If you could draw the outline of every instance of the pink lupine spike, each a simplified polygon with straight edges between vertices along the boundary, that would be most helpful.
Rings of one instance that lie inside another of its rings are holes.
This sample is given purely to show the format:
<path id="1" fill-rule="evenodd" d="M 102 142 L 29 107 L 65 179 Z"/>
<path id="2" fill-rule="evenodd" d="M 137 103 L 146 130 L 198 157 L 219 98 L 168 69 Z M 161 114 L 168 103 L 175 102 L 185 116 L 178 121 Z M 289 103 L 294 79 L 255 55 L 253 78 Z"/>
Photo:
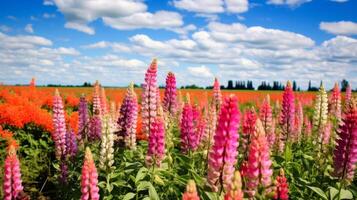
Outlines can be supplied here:
<path id="1" fill-rule="evenodd" d="M 102 108 L 101 107 L 100 89 L 100 85 L 98 81 L 96 81 L 94 85 L 93 102 L 93 113 L 98 113 L 98 115 L 101 115 Z"/>
<path id="2" fill-rule="evenodd" d="M 345 97 L 345 105 L 349 105 L 348 104 L 350 101 L 352 97 L 352 91 L 351 86 L 349 83 L 346 88 Z"/>
<path id="3" fill-rule="evenodd" d="M 264 100 L 260 108 L 260 119 L 262 122 L 265 133 L 267 137 L 268 142 L 270 146 L 271 148 L 273 144 L 275 139 L 275 134 L 273 128 L 273 122 L 272 109 L 270 105 L 270 97 L 268 94 L 267 96 Z"/>
<path id="4" fill-rule="evenodd" d="M 180 125 L 180 129 L 181 147 L 181 151 L 184 153 L 186 153 L 193 149 L 195 141 L 195 128 L 193 119 L 194 119 L 193 113 L 193 109 L 191 105 L 187 102 L 186 102 L 183 108 Z"/>
<path id="5" fill-rule="evenodd" d="M 243 200 L 243 196 L 244 196 L 242 189 L 242 183 L 241 176 L 239 172 L 240 171 L 235 171 L 234 176 L 227 192 L 225 196 L 224 195 L 224 200 Z"/>
<path id="6" fill-rule="evenodd" d="M 11 143 L 8 149 L 7 156 L 5 160 L 4 167 L 3 187 L 4 195 L 4 199 L 6 200 L 10 200 L 15 199 L 18 197 L 19 193 L 23 191 L 20 168 L 20 163 L 17 157 L 16 153 L 16 149 Z"/>
<path id="7" fill-rule="evenodd" d="M 120 114 L 118 120 L 118 126 L 119 130 L 118 132 L 119 136 L 123 137 L 124 138 L 125 146 L 131 149 L 135 149 L 136 147 L 136 133 L 138 109 L 137 97 L 135 92 L 134 90 L 133 83 L 131 83 L 128 88 L 120 110 Z"/>
<path id="8" fill-rule="evenodd" d="M 288 194 L 289 190 L 287 180 L 285 176 L 284 171 L 283 169 L 280 169 L 280 173 L 279 176 L 276 177 L 275 185 L 276 185 L 274 196 L 274 199 L 277 200 L 287 200 L 289 199 L 289 195 Z"/>
<path id="9" fill-rule="evenodd" d="M 218 78 L 215 78 L 213 88 L 213 102 L 216 108 L 216 111 L 217 115 L 220 108 L 222 101 L 222 96 L 220 88 L 220 84 L 219 83 Z"/>
<path id="10" fill-rule="evenodd" d="M 295 121 L 295 129 L 294 133 L 295 139 L 294 137 L 295 141 L 301 140 L 300 139 L 302 131 L 303 123 L 303 107 L 300 101 L 298 101 L 296 110 Z"/>
<path id="11" fill-rule="evenodd" d="M 241 141 L 242 141 L 241 145 L 244 156 L 245 157 L 247 157 L 247 153 L 248 147 L 255 132 L 255 126 L 257 118 L 254 108 L 251 108 L 246 110 L 243 116 L 242 132 L 242 136 Z"/>
<path id="12" fill-rule="evenodd" d="M 335 176 L 339 177 L 340 179 L 344 179 L 349 181 L 353 180 L 357 159 L 357 109 L 356 102 L 352 99 L 347 103 L 349 103 L 343 115 L 342 120 L 343 123 L 340 124 L 338 132 L 338 138 L 336 141 L 336 146 L 334 152 L 334 170 Z"/>
<path id="13" fill-rule="evenodd" d="M 100 100 L 101 114 L 104 115 L 108 113 L 107 99 L 106 97 L 105 90 L 102 86 L 100 96 Z"/>
<path id="14" fill-rule="evenodd" d="M 213 103 L 210 103 L 208 107 L 207 106 L 207 110 L 205 113 L 205 117 L 204 115 L 206 126 L 205 124 L 205 129 L 202 136 L 201 137 L 201 146 L 208 150 L 207 153 L 213 144 L 214 140 L 213 140 L 216 129 L 217 120 L 217 116 L 215 107 Z"/>
<path id="15" fill-rule="evenodd" d="M 238 131 L 240 114 L 238 108 L 237 96 L 232 95 L 226 98 L 221 106 L 221 110 L 219 115 L 219 119 L 216 131 L 214 138 L 214 143 L 209 153 L 208 166 L 208 170 L 207 181 L 212 190 L 217 192 L 219 189 L 223 189 L 227 190 L 228 186 L 232 179 L 235 169 L 235 165 L 237 161 L 237 157 L 238 153 L 237 149 L 239 144 L 238 142 L 239 136 Z"/>
<path id="16" fill-rule="evenodd" d="M 81 200 L 99 200 L 100 196 L 99 197 L 98 178 L 97 169 L 96 169 L 92 154 L 90 149 L 87 146 L 85 153 L 84 164 L 83 162 L 81 181 L 81 191 L 82 195 L 81 196 Z"/>
<path id="17" fill-rule="evenodd" d="M 331 94 L 329 105 L 329 112 L 339 123 L 341 120 L 341 95 L 340 90 L 338 84 L 339 83 L 335 83 L 334 87 Z"/>
<path id="18" fill-rule="evenodd" d="M 312 124 L 308 117 L 306 116 L 305 115 L 304 122 L 304 127 L 303 125 L 304 131 L 303 130 L 304 134 L 304 137 L 307 139 L 311 137 L 312 131 Z"/>
<path id="19" fill-rule="evenodd" d="M 154 120 L 156 118 L 157 112 L 157 103 L 158 99 L 157 94 L 157 61 L 155 58 L 152 62 L 145 75 L 145 83 L 141 86 L 143 87 L 142 98 L 142 102 L 141 100 L 142 106 L 141 105 L 142 113 L 142 123 L 143 131 L 146 136 L 150 136 L 150 130 L 151 124 Z"/>
<path id="20" fill-rule="evenodd" d="M 256 123 L 255 136 L 249 146 L 249 153 L 245 172 L 244 177 L 246 181 L 246 192 L 250 197 L 254 197 L 260 184 L 264 189 L 271 185 L 272 168 L 271 168 L 272 162 L 270 158 L 270 151 L 269 146 L 267 142 L 262 124 L 259 118 Z"/>
<path id="21" fill-rule="evenodd" d="M 177 97 L 176 84 L 176 80 L 175 75 L 171 72 L 169 72 L 166 79 L 166 87 L 165 89 L 163 107 L 164 111 L 170 113 L 171 116 L 173 116 L 176 114 L 177 108 Z"/>
<path id="22" fill-rule="evenodd" d="M 55 145 L 55 152 L 57 159 L 66 154 L 66 129 L 64 111 L 63 106 L 62 99 L 57 89 L 56 88 L 55 95 L 53 101 L 53 121 L 54 131 L 52 135 Z"/>
<path id="23" fill-rule="evenodd" d="M 331 122 L 327 122 L 327 123 L 324 128 L 323 133 L 322 143 L 325 148 L 330 142 L 332 128 L 332 126 Z"/>
<path id="24" fill-rule="evenodd" d="M 295 100 L 293 90 L 291 86 L 291 82 L 289 81 L 288 81 L 283 94 L 282 109 L 281 108 L 280 124 L 281 128 L 285 141 L 290 140 L 290 137 L 294 130 L 295 109 Z"/>
<path id="25" fill-rule="evenodd" d="M 164 122 L 162 118 L 163 117 L 158 116 L 153 122 L 151 126 L 151 129 L 150 134 L 148 140 L 148 149 L 146 157 L 146 165 L 150 167 L 151 166 L 156 165 L 154 166 L 161 167 L 161 163 L 165 156 L 165 137 Z"/>

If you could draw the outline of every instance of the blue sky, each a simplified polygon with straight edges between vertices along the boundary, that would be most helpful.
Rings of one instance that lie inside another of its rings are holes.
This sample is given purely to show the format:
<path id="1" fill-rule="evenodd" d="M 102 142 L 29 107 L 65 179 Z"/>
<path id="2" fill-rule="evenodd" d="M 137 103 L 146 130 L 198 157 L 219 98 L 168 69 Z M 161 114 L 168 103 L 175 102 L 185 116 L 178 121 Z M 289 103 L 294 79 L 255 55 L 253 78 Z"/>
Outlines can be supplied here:
<path id="1" fill-rule="evenodd" d="M 295 80 L 304 88 L 310 79 L 316 86 L 322 79 L 329 88 L 336 81 L 346 78 L 357 87 L 357 12 L 357 1 L 351 0 L 214 0 L 95 0 L 34 0 L 30 1 L 12 0 L 2 0 L 0 8 L 0 81 L 6 84 L 28 83 L 31 77 L 36 77 L 38 84 L 81 84 L 85 81 L 93 82 L 97 79 L 107 86 L 125 86 L 131 82 L 142 83 L 145 71 L 152 58 L 156 57 L 159 61 L 159 83 L 163 84 L 167 72 L 172 71 L 177 75 L 178 85 L 194 84 L 203 85 L 211 85 L 215 76 L 225 85 L 228 79 L 239 80 L 253 80 L 256 86 L 260 81 L 287 80 Z"/>

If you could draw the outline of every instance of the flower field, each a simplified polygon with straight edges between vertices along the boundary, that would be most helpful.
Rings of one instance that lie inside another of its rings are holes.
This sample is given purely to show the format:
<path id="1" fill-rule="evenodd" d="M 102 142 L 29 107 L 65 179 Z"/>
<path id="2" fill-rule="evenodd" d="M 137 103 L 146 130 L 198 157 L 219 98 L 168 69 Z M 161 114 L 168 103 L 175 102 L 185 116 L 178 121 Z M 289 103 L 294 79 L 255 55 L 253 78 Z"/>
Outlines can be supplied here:
<path id="1" fill-rule="evenodd" d="M 165 88 L 159 89 L 157 81 L 157 63 L 155 59 L 148 68 L 140 88 L 134 88 L 133 83 L 126 88 L 103 88 L 98 81 L 93 87 L 56 88 L 36 86 L 34 80 L 27 86 L 0 86 L 0 166 L 1 198 L 8 200 L 17 199 L 124 199 L 169 200 L 173 199 L 194 200 L 222 199 L 227 200 L 256 199 L 322 199 L 326 200 L 357 199 L 357 178 L 356 172 L 357 152 L 357 101 L 349 86 L 345 92 L 341 92 L 337 83 L 333 88 L 324 88 L 322 83 L 318 92 L 294 92 L 288 80 L 284 91 L 221 91 L 218 79 L 212 80 L 213 90 L 177 89 L 175 74 L 170 72 L 167 76 Z"/>

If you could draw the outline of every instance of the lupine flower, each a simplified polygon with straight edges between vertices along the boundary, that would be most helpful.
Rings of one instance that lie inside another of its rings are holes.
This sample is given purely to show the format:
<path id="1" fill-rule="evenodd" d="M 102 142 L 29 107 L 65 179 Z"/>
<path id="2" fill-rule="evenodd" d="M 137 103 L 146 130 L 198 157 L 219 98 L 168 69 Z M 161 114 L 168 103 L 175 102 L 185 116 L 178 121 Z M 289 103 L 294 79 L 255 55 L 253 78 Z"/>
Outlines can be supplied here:
<path id="1" fill-rule="evenodd" d="M 101 141 L 100 159 L 99 168 L 103 170 L 110 170 L 112 166 L 114 163 L 114 147 L 113 149 L 114 143 L 114 139 L 115 125 L 109 115 L 104 115 L 103 118 Z"/>
<path id="2" fill-rule="evenodd" d="M 196 145 L 196 135 L 194 122 L 193 109 L 191 105 L 187 102 L 186 102 L 183 108 L 180 125 L 180 130 L 181 146 L 181 150 L 184 154 L 185 153 L 189 152 L 191 150 L 195 150 L 197 146 Z"/>
<path id="3" fill-rule="evenodd" d="M 341 120 L 341 97 L 340 90 L 337 83 L 335 83 L 330 99 L 329 110 L 330 114 L 336 118 L 339 123 Z"/>
<path id="4" fill-rule="evenodd" d="M 289 137 L 292 133 L 294 130 L 295 109 L 295 100 L 293 90 L 291 86 L 291 82 L 289 81 L 288 81 L 283 94 L 282 106 L 280 118 L 280 123 L 281 129 L 286 141 L 290 139 Z"/>
<path id="5" fill-rule="evenodd" d="M 96 114 L 101 115 L 101 110 L 102 112 L 101 105 L 100 90 L 100 86 L 98 81 L 96 81 L 94 85 L 93 102 L 93 113 L 98 113 Z"/>
<path id="6" fill-rule="evenodd" d="M 332 126 L 331 122 L 327 122 L 327 123 L 324 128 L 323 132 L 322 143 L 325 148 L 330 142 L 332 128 Z"/>
<path id="7" fill-rule="evenodd" d="M 113 101 L 111 101 L 110 104 L 110 109 L 109 113 L 112 120 L 114 121 L 118 119 L 118 115 L 119 113 L 116 107 L 116 103 Z"/>
<path id="8" fill-rule="evenodd" d="M 107 100 L 105 92 L 105 90 L 102 86 L 100 96 L 101 113 L 103 115 L 107 114 L 108 113 Z"/>
<path id="9" fill-rule="evenodd" d="M 166 79 L 166 85 L 165 89 L 163 107 L 164 111 L 170 113 L 171 116 L 173 116 L 176 114 L 177 108 L 177 99 L 176 84 L 176 80 L 175 75 L 171 72 L 169 72 Z"/>
<path id="10" fill-rule="evenodd" d="M 267 95 L 266 100 L 265 98 L 260 108 L 260 119 L 262 122 L 265 133 L 267 137 L 268 142 L 271 148 L 275 140 L 275 134 L 273 124 L 272 109 L 270 105 L 270 97 L 271 96 Z"/>
<path id="11" fill-rule="evenodd" d="M 86 131 L 85 132 L 86 126 L 87 128 L 89 124 L 89 120 L 88 107 L 87 102 L 84 95 L 83 94 L 80 98 L 79 109 L 78 107 L 79 115 L 79 131 L 78 136 L 82 139 L 84 138 Z"/>
<path id="12" fill-rule="evenodd" d="M 216 131 L 217 117 L 215 106 L 212 102 L 208 107 L 207 112 L 206 112 L 204 117 L 205 117 L 206 124 L 204 132 L 202 136 L 202 140 L 201 145 L 202 147 L 206 147 L 205 149 L 209 150 L 213 144 L 214 140 L 213 139 Z"/>
<path id="13" fill-rule="evenodd" d="M 89 139 L 89 140 L 93 141 L 99 139 L 100 139 L 102 130 L 102 125 L 101 118 L 99 114 L 100 113 L 97 109 L 96 111 L 92 117 L 90 122 Z"/>
<path id="14" fill-rule="evenodd" d="M 251 108 L 245 111 L 243 118 L 242 131 L 242 136 L 241 141 L 242 141 L 241 145 L 244 156 L 245 158 L 247 155 L 247 153 L 248 147 L 255 132 L 255 126 L 257 118 L 254 108 Z"/>
<path id="15" fill-rule="evenodd" d="M 338 138 L 336 141 L 336 146 L 334 152 L 334 169 L 335 175 L 341 179 L 345 179 L 350 181 L 353 179 L 356 166 L 357 156 L 357 109 L 356 104 L 354 100 L 350 100 L 345 112 L 342 118 L 342 122 L 339 127 L 338 134 Z"/>
<path id="16" fill-rule="evenodd" d="M 241 176 L 239 172 L 240 171 L 235 171 L 232 181 L 229 186 L 228 190 L 224 198 L 224 200 L 243 200 L 243 196 L 244 196 L 242 189 L 242 183 Z"/>
<path id="17" fill-rule="evenodd" d="M 216 108 L 216 112 L 218 115 L 219 108 L 220 110 L 220 106 L 222 102 L 222 96 L 220 88 L 220 86 L 219 82 L 217 78 L 215 78 L 213 88 L 213 102 Z"/>
<path id="18" fill-rule="evenodd" d="M 182 200 L 200 200 L 200 199 L 197 192 L 196 185 L 194 181 L 195 180 L 189 180 L 186 187 L 186 191 L 183 195 Z"/>
<path id="19" fill-rule="evenodd" d="M 81 184 L 81 191 L 82 195 L 81 196 L 81 200 L 99 200 L 100 196 L 99 197 L 98 178 L 97 169 L 96 169 L 92 154 L 88 146 L 86 149 L 84 161 L 82 169 Z"/>
<path id="20" fill-rule="evenodd" d="M 124 99 L 121 107 L 118 122 L 119 136 L 125 137 L 124 138 L 125 146 L 131 149 L 135 149 L 136 147 L 136 133 L 138 113 L 138 106 L 137 99 L 133 86 L 133 84 L 130 84 L 128 88 Z"/>
<path id="21" fill-rule="evenodd" d="M 75 157 L 78 151 L 77 140 L 74 133 L 72 129 L 69 128 L 67 131 L 66 136 L 66 153 L 68 157 L 73 158 Z"/>
<path id="22" fill-rule="evenodd" d="M 299 140 L 302 132 L 303 122 L 304 118 L 303 120 L 303 109 L 302 105 L 300 101 L 298 101 L 296 110 L 295 121 L 295 135 L 294 133 L 295 137 L 295 140 Z"/>
<path id="23" fill-rule="evenodd" d="M 322 131 L 322 129 L 325 125 L 327 121 L 328 111 L 328 100 L 326 92 L 324 88 L 323 84 L 321 84 L 319 91 L 317 95 L 314 109 L 313 122 L 314 130 L 318 132 Z"/>
<path id="24" fill-rule="evenodd" d="M 239 120 L 240 114 L 237 105 L 237 97 L 232 95 L 226 98 L 221 106 L 221 110 L 219 115 L 219 119 L 216 131 L 214 138 L 214 143 L 209 154 L 208 165 L 208 178 L 207 176 L 208 185 L 216 192 L 223 187 L 226 191 L 228 188 L 228 186 L 232 179 L 235 170 L 234 167 L 237 161 L 237 156 L 238 154 L 237 149 L 239 144 L 238 142 L 239 136 L 238 132 Z"/>
<path id="25" fill-rule="evenodd" d="M 61 159 L 60 164 L 60 176 L 59 178 L 61 183 L 66 184 L 67 184 L 68 172 L 68 166 L 65 159 Z"/>
<path id="26" fill-rule="evenodd" d="M 287 180 L 285 176 L 284 171 L 283 169 L 280 169 L 280 173 L 279 176 L 276 177 L 275 185 L 276 185 L 274 197 L 275 200 L 288 200 L 289 198 L 288 192 L 289 192 Z"/>
<path id="27" fill-rule="evenodd" d="M 157 98 L 158 100 L 157 93 L 157 61 L 155 58 L 152 62 L 145 75 L 145 83 L 141 86 L 143 87 L 142 98 L 142 107 L 141 105 L 142 113 L 142 123 L 143 131 L 147 137 L 150 135 L 150 130 L 151 124 L 154 120 L 156 118 L 157 112 Z"/>
<path id="28" fill-rule="evenodd" d="M 16 154 L 16 150 L 15 146 L 10 144 L 7 152 L 7 156 L 4 162 L 4 169 L 3 184 L 4 200 L 10 200 L 15 199 L 18 197 L 19 193 L 23 191 L 20 168 L 20 163 L 18 159 Z"/>
<path id="29" fill-rule="evenodd" d="M 345 105 L 349 105 L 348 104 L 350 101 L 352 97 L 352 91 L 351 86 L 349 83 L 346 88 L 345 99 Z"/>
<path id="30" fill-rule="evenodd" d="M 251 197 L 255 196 L 257 190 L 259 185 L 265 188 L 271 185 L 272 168 L 271 168 L 272 162 L 270 158 L 270 151 L 269 146 L 266 139 L 262 125 L 260 120 L 258 119 L 256 123 L 256 132 L 249 146 L 249 152 L 247 164 L 246 169 L 245 177 L 244 177 L 247 182 L 246 187 L 247 194 Z"/>
<path id="31" fill-rule="evenodd" d="M 161 116 L 158 116 L 153 122 L 151 126 L 151 129 L 150 134 L 148 140 L 148 149 L 146 157 L 146 162 L 147 166 L 150 166 L 155 165 L 159 167 L 160 167 L 161 163 L 165 156 L 165 137 L 164 122 Z"/>
<path id="32" fill-rule="evenodd" d="M 311 136 L 312 130 L 312 126 L 311 122 L 308 117 L 309 116 L 305 116 L 304 121 L 304 132 L 303 130 L 305 138 L 309 138 Z"/>
<path id="33" fill-rule="evenodd" d="M 64 112 L 62 100 L 57 89 L 56 88 L 55 95 L 53 101 L 53 118 L 54 132 L 52 135 L 55 145 L 55 153 L 58 160 L 61 156 L 66 154 L 66 129 Z"/>

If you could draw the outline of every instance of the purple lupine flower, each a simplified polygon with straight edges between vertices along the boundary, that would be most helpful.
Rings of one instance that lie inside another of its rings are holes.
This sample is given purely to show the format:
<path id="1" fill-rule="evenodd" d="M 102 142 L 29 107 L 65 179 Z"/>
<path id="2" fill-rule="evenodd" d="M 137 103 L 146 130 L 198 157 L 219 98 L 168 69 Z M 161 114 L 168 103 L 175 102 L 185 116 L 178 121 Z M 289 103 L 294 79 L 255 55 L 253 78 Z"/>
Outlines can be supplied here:
<path id="1" fill-rule="evenodd" d="M 149 166 L 155 165 L 159 167 L 160 167 L 161 163 L 161 162 L 164 158 L 165 154 L 165 137 L 164 122 L 163 120 L 159 115 L 153 122 L 151 125 L 151 129 L 150 134 L 148 140 L 148 149 L 146 157 L 146 165 Z"/>
<path id="2" fill-rule="evenodd" d="M 55 145 L 55 153 L 58 160 L 61 156 L 66 154 L 66 129 L 64 112 L 62 100 L 59 93 L 57 89 L 56 88 L 55 95 L 53 101 L 53 117 L 54 133 L 52 134 Z"/>
<path id="3" fill-rule="evenodd" d="M 238 141 L 239 137 L 238 130 L 239 122 L 239 118 L 240 114 L 237 105 L 237 97 L 232 95 L 226 98 L 221 106 L 216 133 L 214 137 L 214 143 L 209 153 L 207 181 L 212 190 L 217 192 L 222 187 L 227 191 L 232 179 L 235 169 L 235 165 L 237 161 L 237 157 L 238 153 L 237 149 L 239 144 Z"/>
<path id="4" fill-rule="evenodd" d="M 90 126 L 89 135 L 88 139 L 92 141 L 100 139 L 102 130 L 102 126 L 101 117 L 99 116 L 99 112 L 97 109 L 96 112 L 92 117 L 90 122 Z"/>
<path id="5" fill-rule="evenodd" d="M 156 118 L 157 112 L 157 99 L 158 101 L 157 92 L 157 61 L 155 58 L 152 62 L 145 75 L 145 83 L 141 86 L 143 87 L 142 98 L 142 102 L 141 100 L 142 106 L 141 105 L 142 113 L 142 125 L 143 131 L 147 137 L 150 135 L 150 130 L 151 124 L 154 120 Z"/>
<path id="6" fill-rule="evenodd" d="M 285 137 L 285 141 L 289 140 L 290 135 L 293 133 L 294 129 L 295 109 L 295 100 L 293 90 L 291 86 L 291 82 L 289 81 L 288 81 L 283 94 L 282 106 L 280 118 L 280 124 L 283 136 Z"/>
<path id="7" fill-rule="evenodd" d="M 335 175 L 341 179 L 352 181 L 354 174 L 356 166 L 357 158 L 357 109 L 356 104 L 353 99 L 348 102 L 349 103 L 344 114 L 342 118 L 342 122 L 339 127 L 338 134 L 338 138 L 336 141 L 336 146 L 334 152 L 334 171 Z"/>
<path id="8" fill-rule="evenodd" d="M 131 149 L 135 149 L 136 147 L 136 132 L 138 112 L 138 106 L 137 99 L 133 86 L 133 84 L 130 84 L 128 88 L 120 110 L 120 112 L 118 120 L 118 126 L 119 130 L 118 132 L 119 136 L 123 137 L 124 138 L 125 146 L 130 148 Z"/>
<path id="9" fill-rule="evenodd" d="M 68 165 L 67 165 L 65 160 L 63 159 L 61 159 L 60 168 L 60 176 L 59 178 L 61 183 L 63 184 L 67 184 L 68 172 Z"/>
<path id="10" fill-rule="evenodd" d="M 176 114 L 177 108 L 177 97 L 176 84 L 176 80 L 175 75 L 171 72 L 169 72 L 166 79 L 166 87 L 165 89 L 163 107 L 164 111 L 170 113 L 171 116 L 173 116 Z"/>
<path id="11" fill-rule="evenodd" d="M 72 129 L 69 128 L 67 131 L 66 140 L 66 148 L 67 146 L 66 152 L 68 157 L 73 158 L 75 157 L 78 151 L 77 140 L 74 133 Z"/>
<path id="12" fill-rule="evenodd" d="M 84 95 L 83 94 L 80 98 L 79 106 L 78 110 L 79 114 L 79 124 L 78 135 L 79 139 L 83 139 L 85 136 L 86 131 L 85 131 L 89 124 L 89 118 L 88 107 L 87 102 Z"/>

